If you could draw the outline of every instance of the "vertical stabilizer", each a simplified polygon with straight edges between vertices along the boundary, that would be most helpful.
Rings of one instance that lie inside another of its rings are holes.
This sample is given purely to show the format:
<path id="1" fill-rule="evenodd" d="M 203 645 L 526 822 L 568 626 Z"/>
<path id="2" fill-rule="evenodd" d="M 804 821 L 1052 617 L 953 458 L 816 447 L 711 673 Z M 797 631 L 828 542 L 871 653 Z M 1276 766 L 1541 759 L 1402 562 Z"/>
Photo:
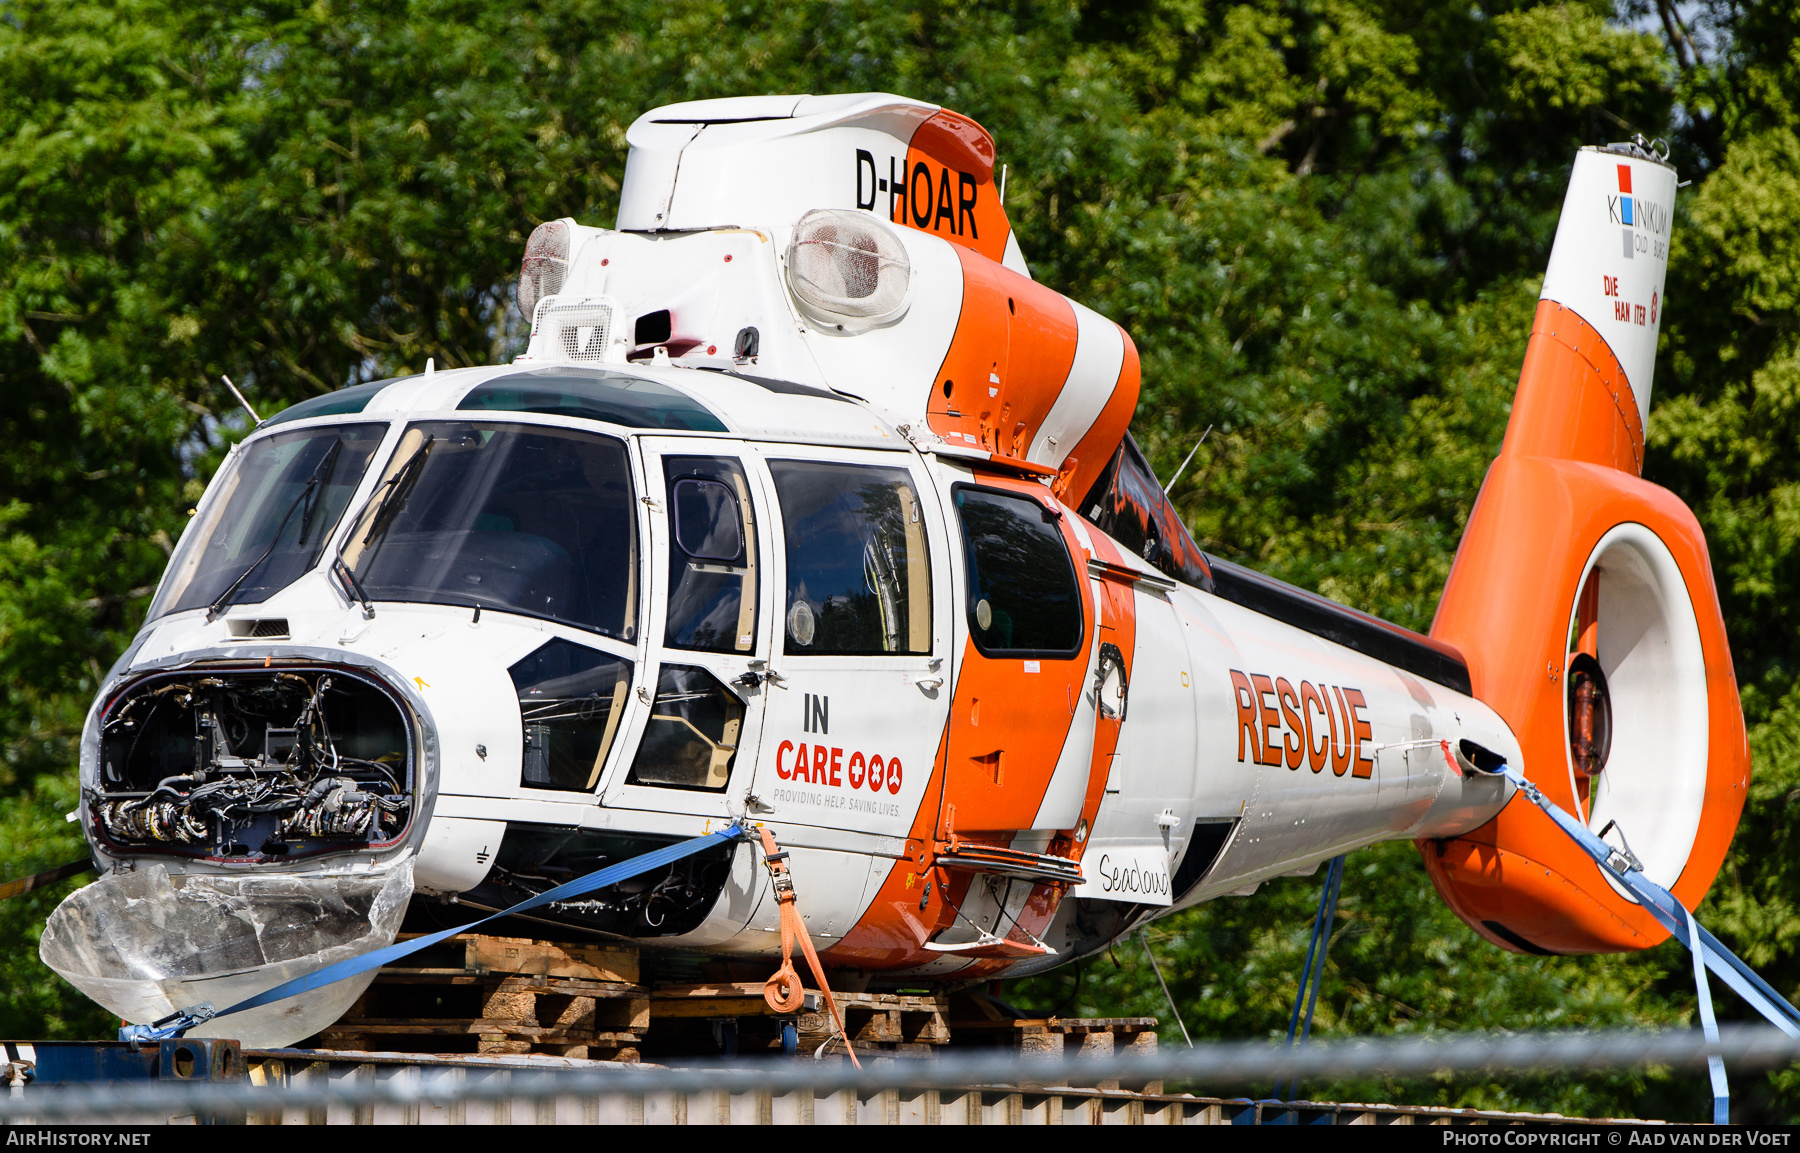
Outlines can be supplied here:
<path id="1" fill-rule="evenodd" d="M 1667 266 L 1671 216 L 1677 181 L 1674 168 L 1634 144 L 1582 148 L 1576 157 L 1546 275 L 1504 451 L 1514 454 L 1589 461 L 1640 473 Z"/>
<path id="2" fill-rule="evenodd" d="M 1476 695 L 1502 716 L 1520 740 L 1525 775 L 1597 833 L 1624 836 L 1649 874 L 1691 908 L 1703 897 L 1721 865 L 1744 802 L 1750 768 L 1744 724 L 1704 535 L 1694 515 L 1674 494 L 1640 478 L 1677 176 L 1668 164 L 1636 145 L 1615 145 L 1577 153 L 1502 451 L 1484 481 L 1441 600 L 1431 634 L 1465 655 Z M 1540 812 L 1515 800 L 1493 820 L 1470 834 L 1424 844 L 1427 871 L 1454 910 L 1488 940 L 1520 951 L 1574 953 L 1637 950 L 1665 940 L 1666 930 L 1605 878 Z"/>

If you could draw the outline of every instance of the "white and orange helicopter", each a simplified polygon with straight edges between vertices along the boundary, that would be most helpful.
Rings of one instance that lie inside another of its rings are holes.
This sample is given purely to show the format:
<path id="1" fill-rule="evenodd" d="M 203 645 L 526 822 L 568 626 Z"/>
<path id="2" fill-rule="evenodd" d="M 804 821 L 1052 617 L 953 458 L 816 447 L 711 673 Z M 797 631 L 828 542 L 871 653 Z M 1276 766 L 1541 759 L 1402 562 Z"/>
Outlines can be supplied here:
<path id="1" fill-rule="evenodd" d="M 851 981 L 913 985 L 1035 973 L 1102 948 L 1143 922 L 1391 838 L 1414 839 L 1442 896 L 1481 936 L 1512 950 L 1578 954 L 1646 948 L 1669 932 L 1492 768 L 1506 761 L 1692 908 L 1716 876 L 1745 800 L 1750 758 L 1702 530 L 1676 496 L 1640 478 L 1676 172 L 1641 146 L 1581 149 L 1575 163 L 1505 441 L 1477 502 L 1429 637 L 1201 554 L 1126 430 L 1139 400 L 1139 357 L 1121 327 L 1032 279 L 1004 209 L 991 136 L 967 116 L 890 94 L 715 99 L 655 109 L 634 123 L 615 229 L 552 220 L 531 234 L 518 287 L 530 348 L 511 365 L 439 371 L 345 388 L 264 419 L 230 454 L 192 517 L 139 634 L 103 682 L 82 738 L 80 820 L 103 876 L 60 906 L 42 938 L 47 963 L 132 1021 L 238 998 L 393 941 L 410 901 L 501 911 L 603 867 L 730 827 L 761 826 L 779 843 L 825 965 Z M 726 839 L 629 880 L 517 914 L 562 939 L 585 935 L 748 960 L 781 957 L 781 903 L 753 848 Z M 373 974 L 215 1018 L 202 1031 L 259 1044 L 290 1044 L 339 1016 Z"/>

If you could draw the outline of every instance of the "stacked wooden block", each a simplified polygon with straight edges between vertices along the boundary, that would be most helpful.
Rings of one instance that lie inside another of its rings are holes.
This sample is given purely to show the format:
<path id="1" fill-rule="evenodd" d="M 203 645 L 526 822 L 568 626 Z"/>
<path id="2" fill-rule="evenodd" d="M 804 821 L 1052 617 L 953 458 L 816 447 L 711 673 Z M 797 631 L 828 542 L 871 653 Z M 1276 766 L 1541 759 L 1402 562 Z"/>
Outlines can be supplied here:
<path id="1" fill-rule="evenodd" d="M 334 1050 L 550 1055 L 635 1062 L 650 1023 L 650 994 L 639 982 L 639 959 L 635 950 L 466 934 L 408 958 L 412 965 L 386 968 L 340 1021 L 322 1033 L 319 1047 Z"/>
<path id="2" fill-rule="evenodd" d="M 780 1048 L 782 1024 L 793 1023 L 799 1052 L 809 1056 L 823 1048 L 825 1056 L 843 1052 L 833 1021 L 820 993 L 807 991 L 801 1011 L 787 1018 L 773 1013 L 763 999 L 761 982 L 714 982 L 684 985 L 659 985 L 654 989 L 650 1013 L 660 1032 L 687 1020 L 731 1021 L 738 1035 L 740 1051 L 749 1052 Z M 946 998 L 939 996 L 836 991 L 835 998 L 845 1017 L 849 1039 L 858 1052 L 927 1054 L 950 1041 Z"/>

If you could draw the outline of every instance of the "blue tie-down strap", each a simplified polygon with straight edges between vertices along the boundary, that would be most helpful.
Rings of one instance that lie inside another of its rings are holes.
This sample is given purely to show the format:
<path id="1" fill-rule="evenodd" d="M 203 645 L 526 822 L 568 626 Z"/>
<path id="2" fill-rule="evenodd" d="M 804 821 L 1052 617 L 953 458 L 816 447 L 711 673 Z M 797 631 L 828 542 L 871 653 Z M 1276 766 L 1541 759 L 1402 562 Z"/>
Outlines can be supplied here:
<path id="1" fill-rule="evenodd" d="M 1704 1037 L 1709 1043 L 1718 1044 L 1719 1036 L 1704 961 L 1704 949 L 1692 952 L 1698 1005 Z M 1714 1124 L 1724 1125 L 1729 1123 L 1729 1089 L 1723 1060 L 1718 1054 L 1712 1054 L 1707 1058 L 1714 1106 Z M 1691 940 L 1697 938 L 1699 929 L 1691 913 L 1687 911 L 1686 920 Z"/>
<path id="2" fill-rule="evenodd" d="M 1645 877 L 1640 863 L 1629 850 L 1616 848 L 1543 796 L 1538 788 L 1509 766 L 1499 770 L 1630 893 L 1687 948 L 1702 956 L 1708 968 L 1788 1036 L 1800 1038 L 1800 1012 L 1697 922 L 1690 936 L 1688 910 L 1666 889 Z"/>
<path id="3" fill-rule="evenodd" d="M 1607 873 L 1632 894 L 1672 935 L 1691 951 L 1695 964 L 1696 991 L 1703 1032 L 1709 1042 L 1717 1042 L 1718 1034 L 1705 972 L 1708 968 L 1768 1020 L 1790 1037 L 1800 1038 L 1800 1012 L 1693 918 L 1692 913 L 1667 890 L 1644 876 L 1642 865 L 1628 847 L 1616 848 L 1545 797 L 1539 789 L 1516 770 L 1504 764 L 1498 770 L 1543 811 Z M 1713 1054 L 1708 1061 L 1716 1124 L 1728 1123 L 1729 1095 L 1723 1059 Z"/>
<path id="4" fill-rule="evenodd" d="M 188 1008 L 148 1025 L 127 1025 L 120 1030 L 121 1041 L 143 1043 L 177 1038 L 207 1020 L 267 1005 L 380 967 L 499 918 L 591 893 L 730 841 L 750 838 L 753 834 L 740 822 L 722 830 L 697 837 L 614 864 L 553 888 L 474 922 L 395 944 L 332 964 L 278 985 L 219 1011 L 207 1003 Z"/>

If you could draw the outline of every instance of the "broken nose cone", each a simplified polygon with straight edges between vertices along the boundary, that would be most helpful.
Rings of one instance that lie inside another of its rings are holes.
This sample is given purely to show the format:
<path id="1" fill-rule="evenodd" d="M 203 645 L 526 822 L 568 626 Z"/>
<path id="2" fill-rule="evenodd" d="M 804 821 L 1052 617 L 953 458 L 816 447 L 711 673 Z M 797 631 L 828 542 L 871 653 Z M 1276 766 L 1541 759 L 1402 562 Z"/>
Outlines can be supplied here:
<path id="1" fill-rule="evenodd" d="M 43 962 L 105 1008 L 132 1023 L 151 1022 L 207 1001 L 222 1010 L 275 985 L 394 942 L 412 890 L 412 859 L 382 873 L 345 876 L 230 877 L 170 874 L 162 864 L 106 876 L 68 896 L 49 917 L 39 945 Z M 196 1027 L 191 1035 L 237 1039 L 248 1048 L 288 1046 L 335 1022 L 374 979 L 373 970 L 268 1005 L 215 1018 Z"/>

